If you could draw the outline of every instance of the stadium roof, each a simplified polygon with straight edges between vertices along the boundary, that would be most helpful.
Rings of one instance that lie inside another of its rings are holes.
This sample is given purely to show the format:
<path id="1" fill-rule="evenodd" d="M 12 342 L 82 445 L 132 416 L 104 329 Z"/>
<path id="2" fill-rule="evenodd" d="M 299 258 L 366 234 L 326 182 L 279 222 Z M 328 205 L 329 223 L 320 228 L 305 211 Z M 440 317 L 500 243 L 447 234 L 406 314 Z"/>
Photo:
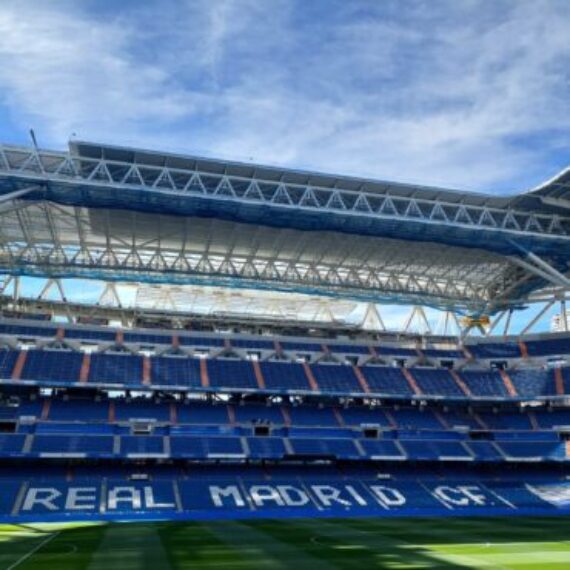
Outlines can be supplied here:
<path id="1" fill-rule="evenodd" d="M 76 277 L 121 281 L 267 289 L 367 301 L 423 304 L 470 313 L 490 313 L 523 304 L 533 292 L 547 287 L 555 291 L 569 287 L 570 237 L 568 171 L 536 190 L 513 196 L 498 196 L 268 167 L 259 165 L 169 154 L 73 141 L 66 153 L 11 146 L 0 146 L 0 271 L 9 274 L 65 278 Z"/>

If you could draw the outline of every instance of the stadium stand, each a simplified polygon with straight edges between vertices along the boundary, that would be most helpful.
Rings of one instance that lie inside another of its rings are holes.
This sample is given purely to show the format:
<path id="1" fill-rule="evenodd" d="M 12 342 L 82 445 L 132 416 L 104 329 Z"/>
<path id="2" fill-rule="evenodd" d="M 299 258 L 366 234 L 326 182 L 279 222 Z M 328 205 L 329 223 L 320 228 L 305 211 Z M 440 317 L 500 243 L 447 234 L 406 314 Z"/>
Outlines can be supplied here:
<path id="1" fill-rule="evenodd" d="M 201 519 L 308 516 L 421 516 L 548 514 L 568 512 L 570 444 L 570 333 L 509 334 L 510 312 L 553 283 L 543 277 L 568 273 L 570 217 L 554 204 L 547 208 L 532 193 L 500 199 L 456 194 L 451 191 L 319 175 L 73 142 L 69 153 L 6 148 L 0 153 L 0 197 L 17 204 L 1 210 L 7 232 L 0 232 L 4 271 L 0 284 L 0 522 L 150 519 Z M 423 304 L 460 315 L 461 335 L 417 334 L 410 325 Z M 97 303 L 54 301 L 46 292 L 79 275 L 106 283 Z M 386 330 L 376 306 L 379 301 L 413 305 L 414 309 L 403 331 Z M 133 309 L 114 301 L 121 283 L 139 279 Z M 502 336 L 493 336 L 482 306 L 507 316 Z M 41 294 L 32 300 L 15 279 L 48 279 Z M 238 306 L 211 302 L 219 292 L 239 288 Z M 521 250 L 540 253 L 540 270 L 528 260 L 514 263 Z M 342 309 L 352 317 L 339 317 L 330 309 L 339 298 L 351 302 Z M 198 290 L 210 300 L 207 308 L 188 299 Z"/>

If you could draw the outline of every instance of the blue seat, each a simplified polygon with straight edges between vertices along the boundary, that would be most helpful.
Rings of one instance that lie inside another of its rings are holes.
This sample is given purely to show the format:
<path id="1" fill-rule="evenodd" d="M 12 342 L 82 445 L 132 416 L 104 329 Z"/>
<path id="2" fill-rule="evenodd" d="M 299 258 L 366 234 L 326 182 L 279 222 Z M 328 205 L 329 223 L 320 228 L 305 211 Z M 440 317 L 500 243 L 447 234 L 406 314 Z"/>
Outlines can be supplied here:
<path id="1" fill-rule="evenodd" d="M 360 443 L 367 456 L 372 459 L 404 459 L 405 457 L 401 450 L 398 448 L 393 440 L 371 439 L 361 439 Z"/>
<path id="2" fill-rule="evenodd" d="M 200 368 L 199 360 L 182 356 L 159 356 L 150 358 L 151 370 L 151 380 L 152 384 L 176 387 L 201 387 Z"/>
<path id="3" fill-rule="evenodd" d="M 249 404 L 245 405 L 238 405 L 234 406 L 236 422 L 247 424 L 261 422 L 269 422 L 275 425 L 280 425 L 284 424 L 284 418 L 281 411 L 281 408 L 277 406 L 269 406 L 261 404 Z"/>
<path id="4" fill-rule="evenodd" d="M 291 424 L 297 426 L 329 426 L 340 427 L 332 408 L 327 407 L 323 408 L 320 408 L 312 406 L 296 406 L 286 408 L 291 419 Z"/>
<path id="5" fill-rule="evenodd" d="M 499 371 L 495 370 L 462 370 L 459 374 L 474 396 L 491 396 L 508 397 L 509 395 Z"/>
<path id="6" fill-rule="evenodd" d="M 553 370 L 533 369 L 518 369 L 509 371 L 509 375 L 519 396 L 527 397 L 556 395 L 556 389 Z"/>
<path id="7" fill-rule="evenodd" d="M 317 364 L 315 365 L 310 365 L 311 370 L 319 388 L 323 392 L 346 393 L 362 393 L 362 389 L 353 370 L 350 366 L 338 364 Z"/>
<path id="8" fill-rule="evenodd" d="M 170 440 L 171 450 L 171 456 L 176 457 L 198 459 L 202 459 L 220 457 L 245 457 L 245 453 L 239 437 L 220 436 L 194 437 L 188 436 L 171 436 Z"/>
<path id="9" fill-rule="evenodd" d="M 138 435 L 134 436 L 121 436 L 121 455 L 158 454 L 164 454 L 163 438 L 159 436 L 147 436 Z"/>
<path id="10" fill-rule="evenodd" d="M 359 459 L 360 455 L 352 439 L 348 439 L 298 438 L 290 438 L 290 442 L 296 455 L 335 456 L 338 458 L 353 459 Z"/>
<path id="11" fill-rule="evenodd" d="M 384 366 L 362 366 L 360 369 L 366 380 L 371 392 L 380 394 L 406 396 L 414 394 L 402 372 L 399 368 Z"/>
<path id="12" fill-rule="evenodd" d="M 206 361 L 210 383 L 210 386 L 217 388 L 233 388 L 255 390 L 258 386 L 253 367 L 252 362 L 239 360 L 225 359 L 212 359 Z"/>
<path id="13" fill-rule="evenodd" d="M 310 391 L 311 389 L 304 369 L 302 365 L 298 363 L 280 362 L 260 362 L 260 367 L 267 390 L 278 390 L 282 391 L 295 390 Z"/>
<path id="14" fill-rule="evenodd" d="M 437 369 L 415 368 L 410 370 L 412 375 L 423 394 L 433 396 L 466 397 L 447 369 Z"/>
<path id="15" fill-rule="evenodd" d="M 83 435 L 56 435 L 38 434 L 33 437 L 32 453 L 41 455 L 46 454 L 52 455 L 63 454 L 73 454 L 97 457 L 102 456 L 110 456 L 113 452 L 113 436 Z"/>
<path id="16" fill-rule="evenodd" d="M 462 446 L 460 442 L 454 441 L 440 441 L 418 440 L 407 440 L 401 439 L 400 442 L 407 454 L 409 459 L 416 460 L 440 460 L 445 458 L 452 459 L 472 459 L 472 455 Z"/>
<path id="17" fill-rule="evenodd" d="M 80 372 L 83 359 L 83 354 L 78 352 L 47 350 L 28 350 L 25 362 L 21 375 L 21 379 L 42 381 L 65 382 L 69 382 L 74 383 L 79 381 Z"/>
<path id="18" fill-rule="evenodd" d="M 138 386 L 142 384 L 143 376 L 143 357 L 127 354 L 113 354 L 95 353 L 91 355 L 91 359 L 88 379 L 90 383 L 106 383 Z"/>
<path id="19" fill-rule="evenodd" d="M 19 353 L 18 351 L 8 349 L 0 348 L 0 379 L 10 379 Z"/>
<path id="20" fill-rule="evenodd" d="M 254 459 L 281 459 L 286 453 L 286 451 L 283 439 L 278 437 L 249 437 L 247 441 L 250 453 L 249 456 Z"/>
<path id="21" fill-rule="evenodd" d="M 80 399 L 60 400 L 62 399 L 52 399 L 49 410 L 49 420 L 58 421 L 81 422 L 104 422 L 108 421 L 108 417 L 109 405 L 108 401 L 100 402 L 95 402 L 94 400 Z"/>

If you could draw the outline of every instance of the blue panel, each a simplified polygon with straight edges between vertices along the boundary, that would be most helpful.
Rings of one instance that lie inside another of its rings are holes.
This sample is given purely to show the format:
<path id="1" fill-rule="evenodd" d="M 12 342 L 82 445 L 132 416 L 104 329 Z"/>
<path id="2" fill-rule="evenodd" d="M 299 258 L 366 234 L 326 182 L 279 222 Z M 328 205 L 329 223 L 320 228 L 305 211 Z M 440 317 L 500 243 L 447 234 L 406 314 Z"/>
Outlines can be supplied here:
<path id="1" fill-rule="evenodd" d="M 441 441 L 407 440 L 401 439 L 400 442 L 410 459 L 415 460 L 437 460 L 443 457 L 455 457 L 469 459 L 472 457 L 464 447 L 459 442 L 449 441 Z"/>
<path id="2" fill-rule="evenodd" d="M 403 455 L 396 445 L 394 441 L 377 439 L 362 439 L 360 442 L 367 456 L 372 458 L 376 457 L 403 458 Z"/>
<path id="3" fill-rule="evenodd" d="M 112 455 L 113 449 L 113 436 L 77 435 L 48 435 L 38 434 L 33 438 L 32 453 L 40 454 L 43 453 L 55 454 L 64 453 L 84 454 L 97 456 L 104 455 Z"/>
<path id="4" fill-rule="evenodd" d="M 270 340 L 248 339 L 240 338 L 232 338 L 231 343 L 233 347 L 238 348 L 266 350 L 274 350 L 274 342 Z"/>
<path id="5" fill-rule="evenodd" d="M 319 408 L 307 406 L 288 407 L 287 409 L 291 419 L 292 425 L 332 426 L 339 427 L 338 422 L 331 408 L 327 407 L 323 408 Z"/>
<path id="6" fill-rule="evenodd" d="M 518 358 L 522 357 L 518 343 L 514 342 L 504 342 L 502 343 L 490 343 L 468 344 L 466 346 L 470 353 L 477 358 L 483 359 L 506 358 Z"/>
<path id="7" fill-rule="evenodd" d="M 284 351 L 289 351 L 301 353 L 310 352 L 315 352 L 319 353 L 323 352 L 322 344 L 313 343 L 309 343 L 289 341 L 281 341 L 281 346 Z"/>
<path id="8" fill-rule="evenodd" d="M 356 459 L 360 457 L 359 453 L 351 439 L 321 439 L 313 438 L 309 439 L 295 438 L 290 438 L 290 442 L 296 455 L 332 455 L 338 458 L 352 458 Z"/>
<path id="9" fill-rule="evenodd" d="M 185 424 L 214 424 L 216 425 L 229 423 L 229 418 L 226 405 L 190 404 L 186 405 L 180 405 L 178 408 L 178 423 Z"/>
<path id="10" fill-rule="evenodd" d="M 179 341 L 180 345 L 185 346 L 190 346 L 207 348 L 212 347 L 220 347 L 220 348 L 224 346 L 224 340 L 219 337 L 194 337 L 180 336 Z"/>
<path id="11" fill-rule="evenodd" d="M 553 355 L 566 356 L 570 354 L 570 338 L 564 338 L 548 339 L 533 341 L 525 341 L 528 353 L 528 355 L 532 357 L 537 356 L 548 356 Z"/>
<path id="12" fill-rule="evenodd" d="M 416 409 L 400 409 L 398 410 L 392 410 L 391 414 L 397 422 L 399 428 L 408 429 L 426 429 L 441 430 L 444 428 L 431 410 L 426 410 L 420 411 Z"/>
<path id="13" fill-rule="evenodd" d="M 346 425 L 351 426 L 359 426 L 362 424 L 366 424 L 373 425 L 377 424 L 383 427 L 390 427 L 390 423 L 381 409 L 370 409 L 363 407 L 352 407 L 344 409 L 346 408 L 338 409 Z"/>
<path id="14" fill-rule="evenodd" d="M 343 353 L 341 354 L 369 355 L 371 354 L 368 346 L 357 345 L 339 344 L 334 344 L 327 341 L 327 345 L 331 352 L 338 354 Z"/>
<path id="15" fill-rule="evenodd" d="M 133 401 L 129 402 L 118 400 L 115 404 L 115 417 L 117 421 L 126 420 L 149 419 L 167 423 L 170 419 L 170 408 L 168 404 L 164 403 L 157 404 L 151 401 Z"/>

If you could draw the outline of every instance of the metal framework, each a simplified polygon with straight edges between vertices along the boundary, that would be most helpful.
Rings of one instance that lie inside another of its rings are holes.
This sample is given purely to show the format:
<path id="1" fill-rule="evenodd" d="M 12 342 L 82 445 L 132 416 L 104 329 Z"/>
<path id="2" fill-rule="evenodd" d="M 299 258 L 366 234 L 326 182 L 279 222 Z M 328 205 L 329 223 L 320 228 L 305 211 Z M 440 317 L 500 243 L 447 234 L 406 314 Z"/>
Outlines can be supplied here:
<path id="1" fill-rule="evenodd" d="M 369 303 L 388 302 L 431 306 L 454 312 L 502 314 L 532 300 L 534 292 L 546 288 L 560 292 L 570 288 L 566 262 L 570 257 L 570 218 L 563 204 L 546 204 L 542 191 L 512 198 L 465 194 L 447 190 L 283 170 L 259 166 L 78 143 L 73 143 L 67 153 L 8 146 L 0 147 L 0 273 L 37 276 L 55 280 L 74 277 L 146 283 L 254 288 L 350 299 Z M 418 311 L 413 318 L 427 321 Z"/>

